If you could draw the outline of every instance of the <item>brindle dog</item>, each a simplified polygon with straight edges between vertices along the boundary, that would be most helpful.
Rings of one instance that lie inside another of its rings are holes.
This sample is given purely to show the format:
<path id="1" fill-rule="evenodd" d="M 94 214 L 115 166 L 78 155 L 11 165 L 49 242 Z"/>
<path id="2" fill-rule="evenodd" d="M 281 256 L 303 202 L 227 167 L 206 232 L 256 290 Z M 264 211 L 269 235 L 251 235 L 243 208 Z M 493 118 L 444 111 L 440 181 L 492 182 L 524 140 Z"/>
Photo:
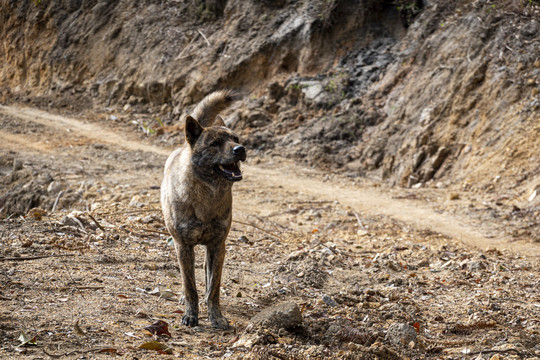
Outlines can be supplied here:
<path id="1" fill-rule="evenodd" d="M 194 258 L 194 245 L 202 245 L 206 247 L 205 271 L 206 275 L 206 297 L 209 318 L 212 326 L 222 329 L 228 328 L 228 321 L 221 313 L 219 301 L 222 270 L 225 254 L 225 241 L 231 225 L 232 215 L 232 184 L 242 179 L 242 174 L 238 163 L 246 160 L 246 150 L 239 142 L 238 136 L 225 126 L 224 120 L 217 114 L 235 101 L 236 95 L 229 91 L 218 91 L 207 96 L 195 109 L 191 117 L 187 115 L 185 129 L 186 145 L 174 151 L 166 162 L 161 190 L 161 202 L 165 223 L 174 240 L 183 279 L 184 296 L 186 308 L 182 323 L 189 326 L 198 326 L 198 298 L 195 281 Z"/>

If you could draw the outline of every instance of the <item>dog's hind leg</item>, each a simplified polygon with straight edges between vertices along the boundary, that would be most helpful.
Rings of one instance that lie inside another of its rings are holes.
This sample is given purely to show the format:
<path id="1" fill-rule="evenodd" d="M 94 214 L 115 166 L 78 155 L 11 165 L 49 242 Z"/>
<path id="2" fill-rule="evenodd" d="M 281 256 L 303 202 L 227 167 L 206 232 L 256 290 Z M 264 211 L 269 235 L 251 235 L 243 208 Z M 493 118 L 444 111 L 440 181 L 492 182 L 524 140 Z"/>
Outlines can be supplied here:
<path id="1" fill-rule="evenodd" d="M 183 324 L 189 326 L 198 326 L 198 298 L 195 279 L 194 252 L 193 246 L 182 246 L 177 242 L 175 243 L 181 270 L 183 281 L 184 297 L 184 301 L 186 309 L 182 321 Z"/>
<path id="2" fill-rule="evenodd" d="M 221 329 L 225 329 L 229 328 L 229 324 L 226 318 L 221 314 L 219 298 L 220 296 L 220 283 L 225 254 L 225 242 L 220 242 L 222 243 L 211 245 L 207 245 L 206 250 L 206 260 L 205 264 L 206 276 L 206 300 L 208 308 L 209 319 L 213 327 Z"/>

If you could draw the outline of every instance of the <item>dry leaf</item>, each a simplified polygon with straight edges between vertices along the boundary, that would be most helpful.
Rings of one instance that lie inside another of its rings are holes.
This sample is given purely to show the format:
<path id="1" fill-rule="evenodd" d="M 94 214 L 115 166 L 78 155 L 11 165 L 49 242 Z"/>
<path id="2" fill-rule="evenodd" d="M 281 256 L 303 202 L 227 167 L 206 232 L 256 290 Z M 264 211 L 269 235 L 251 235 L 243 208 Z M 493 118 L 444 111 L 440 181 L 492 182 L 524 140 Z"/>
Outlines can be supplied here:
<path id="1" fill-rule="evenodd" d="M 151 325 L 145 327 L 144 329 L 146 330 L 153 335 L 167 335 L 170 337 L 172 337 L 169 331 L 168 330 L 168 323 L 162 320 L 157 321 Z"/>

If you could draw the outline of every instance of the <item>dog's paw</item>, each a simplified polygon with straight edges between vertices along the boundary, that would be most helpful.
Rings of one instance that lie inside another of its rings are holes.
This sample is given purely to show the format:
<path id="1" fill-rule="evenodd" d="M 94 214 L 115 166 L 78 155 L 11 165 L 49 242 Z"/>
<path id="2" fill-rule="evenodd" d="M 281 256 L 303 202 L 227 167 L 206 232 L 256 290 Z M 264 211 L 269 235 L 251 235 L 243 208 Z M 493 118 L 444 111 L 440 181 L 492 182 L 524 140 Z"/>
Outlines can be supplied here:
<path id="1" fill-rule="evenodd" d="M 225 330 L 229 329 L 229 324 L 228 320 L 224 317 L 222 316 L 218 316 L 220 317 L 210 317 L 210 321 L 213 327 L 219 329 Z"/>
<path id="2" fill-rule="evenodd" d="M 182 318 L 181 322 L 184 324 L 184 325 L 193 327 L 198 325 L 198 317 L 197 315 L 189 314 L 185 314 Z"/>

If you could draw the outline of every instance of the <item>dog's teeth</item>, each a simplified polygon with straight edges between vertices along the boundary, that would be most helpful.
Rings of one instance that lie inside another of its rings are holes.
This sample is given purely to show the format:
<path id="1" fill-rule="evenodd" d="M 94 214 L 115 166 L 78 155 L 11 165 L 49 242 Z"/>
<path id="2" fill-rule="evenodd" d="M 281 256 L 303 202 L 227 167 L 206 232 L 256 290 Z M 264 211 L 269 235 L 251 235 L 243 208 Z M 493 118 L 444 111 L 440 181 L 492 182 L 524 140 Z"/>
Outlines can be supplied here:
<path id="1" fill-rule="evenodd" d="M 225 170 L 222 165 L 219 165 L 218 167 L 221 171 L 225 171 Z"/>

